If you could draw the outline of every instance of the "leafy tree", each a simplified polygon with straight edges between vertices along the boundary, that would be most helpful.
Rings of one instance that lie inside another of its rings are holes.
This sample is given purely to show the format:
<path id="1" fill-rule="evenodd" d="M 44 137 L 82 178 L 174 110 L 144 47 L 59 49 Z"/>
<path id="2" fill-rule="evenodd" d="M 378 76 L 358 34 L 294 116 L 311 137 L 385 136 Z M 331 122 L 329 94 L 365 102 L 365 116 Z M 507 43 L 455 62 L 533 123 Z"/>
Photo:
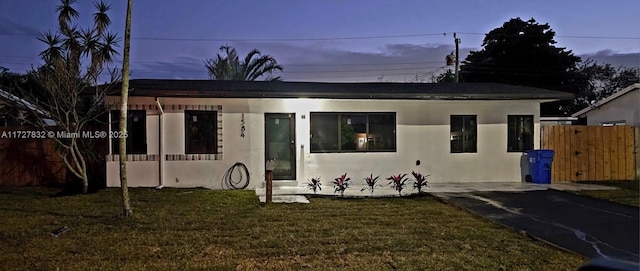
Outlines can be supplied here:
<path id="1" fill-rule="evenodd" d="M 578 57 L 573 55 L 571 51 L 564 48 L 553 46 L 557 43 L 554 39 L 555 33 L 548 24 L 538 24 L 533 18 L 525 22 L 518 17 L 505 22 L 502 26 L 492 30 L 486 34 L 480 51 L 472 51 L 463 62 L 461 66 L 461 80 L 467 82 L 492 82 L 530 86 L 576 93 L 577 77 L 576 64 L 582 60 Z"/>
<path id="2" fill-rule="evenodd" d="M 235 48 L 227 46 L 221 46 L 220 50 L 223 54 L 218 53 L 216 57 L 205 61 L 205 65 L 212 80 L 227 80 L 250 81 L 255 81 L 262 77 L 267 81 L 280 81 L 280 76 L 272 77 L 276 72 L 284 70 L 282 66 L 278 64 L 274 58 L 268 55 L 262 55 L 258 50 L 254 49 L 241 61 Z"/>
<path id="3" fill-rule="evenodd" d="M 545 88 L 563 90 L 562 86 L 575 75 L 574 68 L 581 59 L 563 48 L 555 47 L 554 32 L 548 24 L 539 25 L 534 19 L 523 21 L 519 17 L 505 22 L 503 26 L 490 31 L 485 37 L 480 51 L 472 51 L 463 62 L 460 70 L 465 82 L 494 82 L 541 87 Z"/>
<path id="4" fill-rule="evenodd" d="M 640 82 L 639 68 L 631 68 L 621 67 L 615 68 L 610 64 L 600 64 L 590 59 L 578 64 L 578 73 L 584 77 L 582 82 L 583 84 L 580 88 L 582 92 L 576 99 L 577 104 L 583 103 L 584 105 L 588 105 L 591 101 L 595 101 L 603 99 L 613 94 L 619 90 L 635 83 Z"/>
<path id="5" fill-rule="evenodd" d="M 80 134 L 89 124 L 94 123 L 105 114 L 104 98 L 110 89 L 111 83 L 96 87 L 98 79 L 102 73 L 105 64 L 109 64 L 117 53 L 116 48 L 118 40 L 116 35 L 106 31 L 111 22 L 108 16 L 110 5 L 102 1 L 94 4 L 97 11 L 94 15 L 93 26 L 82 30 L 73 24 L 73 20 L 79 18 L 79 13 L 72 7 L 76 0 L 61 0 L 61 4 L 55 9 L 58 13 L 58 28 L 55 32 L 49 31 L 42 33 L 38 39 L 46 44 L 48 48 L 39 54 L 46 63 L 28 73 L 28 77 L 36 84 L 29 86 L 17 86 L 9 90 L 17 97 L 23 99 L 26 103 L 11 103 L 16 112 L 29 114 L 31 117 L 24 119 L 26 123 L 43 130 L 50 129 L 44 119 L 50 119 L 57 125 L 57 129 L 69 134 Z M 59 153 L 70 172 L 82 181 L 82 192 L 87 193 L 89 184 L 87 156 L 90 152 L 82 138 L 62 138 L 54 137 Z M 111 82 L 117 81 L 117 73 L 114 69 L 111 73 Z M 96 86 L 91 92 L 86 92 L 87 86 Z"/>
<path id="6" fill-rule="evenodd" d="M 633 68 L 621 67 L 615 68 L 610 64 L 600 64 L 588 58 L 587 60 L 579 63 L 576 68 L 576 75 L 571 83 L 575 90 L 574 92 L 575 96 L 574 100 L 545 103 L 542 106 L 542 112 L 559 112 L 558 115 L 569 115 L 576 112 L 597 101 L 601 100 L 630 85 L 640 82 L 639 68 Z"/>
<path id="7" fill-rule="evenodd" d="M 447 83 L 456 82 L 456 80 L 455 73 L 450 69 L 449 69 L 445 72 L 440 74 L 432 79 L 434 82 L 439 83 Z"/>

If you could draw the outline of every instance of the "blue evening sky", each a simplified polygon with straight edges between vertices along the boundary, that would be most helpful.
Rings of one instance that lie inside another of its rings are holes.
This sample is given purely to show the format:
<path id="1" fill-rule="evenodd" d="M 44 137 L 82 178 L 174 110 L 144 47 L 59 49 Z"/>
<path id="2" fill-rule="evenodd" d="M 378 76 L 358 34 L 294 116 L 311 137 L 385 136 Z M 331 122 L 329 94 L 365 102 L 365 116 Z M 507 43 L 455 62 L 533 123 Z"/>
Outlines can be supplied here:
<path id="1" fill-rule="evenodd" d="M 280 74 L 286 81 L 429 81 L 432 75 L 445 70 L 444 56 L 453 50 L 453 32 L 457 32 L 461 40 L 461 60 L 472 50 L 479 50 L 485 33 L 500 26 L 510 18 L 535 19 L 540 23 L 548 23 L 556 33 L 557 46 L 565 47 L 584 59 L 589 58 L 619 66 L 640 67 L 640 25 L 638 21 L 640 0 L 565 0 L 561 1 L 541 0 L 518 1 L 498 0 L 425 1 L 411 0 L 398 1 L 388 0 L 318 0 L 314 1 L 286 0 L 241 0 L 233 1 L 211 0 L 134 0 L 132 40 L 132 78 L 177 78 L 204 79 L 208 77 L 203 62 L 217 53 L 220 46 L 226 44 L 237 48 L 242 56 L 254 48 L 275 57 L 286 69 Z M 57 20 L 55 7 L 60 1 L 48 0 L 1 0 L 0 5 L 0 65 L 16 72 L 22 72 L 41 63 L 37 55 L 46 47 L 36 39 L 37 33 L 56 28 Z M 111 1 L 112 30 L 123 37 L 126 0 Z M 92 1 L 79 0 L 75 6 L 81 13 L 79 25 L 88 27 L 94 11 Z"/>

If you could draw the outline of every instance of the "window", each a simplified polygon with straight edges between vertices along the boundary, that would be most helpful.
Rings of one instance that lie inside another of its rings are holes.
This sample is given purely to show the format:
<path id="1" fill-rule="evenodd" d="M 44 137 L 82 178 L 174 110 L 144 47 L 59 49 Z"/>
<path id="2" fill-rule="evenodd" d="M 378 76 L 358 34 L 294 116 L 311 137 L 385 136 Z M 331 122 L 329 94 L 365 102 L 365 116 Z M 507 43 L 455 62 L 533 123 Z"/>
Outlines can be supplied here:
<path id="1" fill-rule="evenodd" d="M 146 112 L 143 110 L 127 110 L 127 133 L 126 146 L 127 154 L 147 154 L 146 127 Z M 120 110 L 113 110 L 111 113 L 111 131 L 115 133 L 112 138 L 112 154 L 119 154 L 119 138 L 116 136 L 119 130 L 120 116 Z"/>
<path id="2" fill-rule="evenodd" d="M 395 113 L 311 113 L 310 115 L 311 128 L 310 143 L 311 152 L 348 152 L 371 151 L 396 151 L 396 128 Z"/>
<path id="3" fill-rule="evenodd" d="M 477 152 L 477 123 L 475 115 L 452 115 L 450 119 L 450 135 L 451 153 L 473 153 Z"/>
<path id="4" fill-rule="evenodd" d="M 508 115 L 508 145 L 507 152 L 519 152 L 531 150 L 533 149 L 533 115 Z"/>
<path id="5" fill-rule="evenodd" d="M 185 111 L 185 145 L 186 154 L 218 154 L 217 120 L 217 111 Z"/>

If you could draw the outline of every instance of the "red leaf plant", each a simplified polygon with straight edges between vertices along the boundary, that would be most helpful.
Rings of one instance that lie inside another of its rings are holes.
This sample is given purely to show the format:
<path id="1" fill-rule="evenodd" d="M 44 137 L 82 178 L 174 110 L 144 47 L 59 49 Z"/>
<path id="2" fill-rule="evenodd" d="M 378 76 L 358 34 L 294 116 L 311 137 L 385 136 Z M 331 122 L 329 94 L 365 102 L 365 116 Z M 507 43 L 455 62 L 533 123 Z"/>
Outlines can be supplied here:
<path id="1" fill-rule="evenodd" d="M 389 184 L 400 194 L 398 195 L 402 197 L 401 192 L 404 188 L 405 187 L 408 180 L 409 179 L 405 178 L 407 174 L 400 174 L 396 175 L 393 175 L 385 180 L 390 180 Z"/>
<path id="2" fill-rule="evenodd" d="M 422 174 L 418 172 L 412 171 L 412 174 L 414 178 L 413 189 L 418 189 L 418 193 L 420 194 L 423 193 L 422 188 L 425 187 L 429 187 L 427 179 L 430 175 L 422 175 Z"/>
<path id="3" fill-rule="evenodd" d="M 341 197 L 344 197 L 344 192 L 349 186 L 351 182 L 351 178 L 349 178 L 347 177 L 347 173 L 344 174 L 337 178 L 335 178 L 333 182 L 335 190 L 334 193 L 340 191 L 341 195 Z"/>
<path id="4" fill-rule="evenodd" d="M 370 176 L 364 178 L 365 182 L 367 186 L 361 189 L 361 191 L 367 190 L 371 190 L 370 191 L 372 195 L 376 186 L 382 187 L 382 185 L 377 184 L 379 177 L 380 176 L 376 176 L 375 179 L 371 173 Z"/>
<path id="5" fill-rule="evenodd" d="M 315 177 L 317 178 L 312 178 L 312 179 L 307 181 L 306 186 L 308 189 L 313 190 L 314 194 L 316 194 L 317 190 L 320 190 L 321 192 L 321 184 L 320 177 Z"/>

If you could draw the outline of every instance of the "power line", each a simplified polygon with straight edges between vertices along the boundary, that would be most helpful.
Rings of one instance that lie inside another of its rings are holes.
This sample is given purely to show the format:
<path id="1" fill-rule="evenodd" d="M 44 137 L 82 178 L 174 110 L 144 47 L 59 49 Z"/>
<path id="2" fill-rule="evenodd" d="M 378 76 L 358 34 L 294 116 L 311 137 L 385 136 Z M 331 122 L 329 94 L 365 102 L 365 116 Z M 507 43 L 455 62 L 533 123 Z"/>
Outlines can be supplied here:
<path id="1" fill-rule="evenodd" d="M 332 67 L 355 66 L 375 66 L 416 65 L 433 64 L 444 63 L 444 61 L 425 61 L 421 62 L 407 62 L 373 63 L 347 63 L 325 64 L 297 64 L 279 63 L 286 67 Z M 182 64 L 203 66 L 205 62 L 183 62 L 161 61 L 131 61 L 132 64 Z M 9 64 L 30 65 L 34 63 L 20 62 L 4 61 L 0 61 L 0 63 Z M 117 60 L 112 63 L 120 63 L 120 60 Z M 41 59 L 36 57 L 31 58 L 33 59 L 37 59 L 41 61 Z M 412 67 L 415 69 L 422 68 L 424 67 Z M 412 68 L 407 67 L 404 69 L 412 69 Z M 6 57 L 0 55 L 0 58 Z M 24 57 L 25 59 L 32 57 Z"/>
<path id="2" fill-rule="evenodd" d="M 301 72 L 303 71 L 297 72 L 288 72 L 285 70 L 282 71 L 283 74 L 297 74 L 318 73 L 342 73 L 363 72 L 368 72 L 391 71 L 412 70 L 425 69 L 436 68 L 440 68 L 438 67 L 416 67 L 412 68 L 399 68 L 381 69 L 377 69 L 355 70 L 343 70 L 321 71 L 315 71 Z"/>
<path id="3" fill-rule="evenodd" d="M 445 36 L 449 34 L 453 34 L 453 32 L 442 32 L 440 33 L 427 33 L 417 34 L 395 35 L 365 36 L 337 37 L 302 38 L 190 38 L 180 37 L 176 38 L 158 37 L 132 37 L 133 40 L 169 41 L 185 41 L 208 42 L 267 42 L 290 41 L 318 41 L 341 40 L 355 40 L 378 39 L 408 38 L 413 37 L 440 36 Z M 628 40 L 640 40 L 640 37 L 624 36 L 594 36 L 572 35 L 555 35 L 555 37 L 566 38 L 589 39 L 605 39 Z M 0 35 L 17 36 L 32 36 L 36 37 L 40 35 L 38 34 L 0 32 Z M 485 35 L 488 33 L 470 32 L 456 32 L 457 34 L 468 35 Z"/>
<path id="4" fill-rule="evenodd" d="M 403 75 L 405 76 L 410 75 L 414 75 L 417 73 L 398 73 L 386 74 L 382 73 L 382 74 L 358 75 L 345 75 L 325 76 L 319 75 L 321 76 L 308 76 L 298 75 L 300 76 L 293 75 L 287 76 L 283 74 L 284 79 L 304 79 L 308 78 L 311 79 L 334 78 L 350 78 L 379 77 L 380 75 L 387 76 L 399 76 Z M 138 70 L 132 69 L 132 76 L 136 77 L 136 74 L 147 73 L 160 73 L 173 72 L 171 71 Z M 196 72 L 184 71 L 183 73 L 188 73 L 193 74 Z"/>
<path id="5" fill-rule="evenodd" d="M 419 62 L 397 62 L 375 63 L 345 63 L 325 64 L 303 63 L 279 63 L 287 66 L 304 67 L 322 67 L 345 66 L 380 66 L 403 65 L 420 65 L 429 64 L 444 63 L 444 61 L 421 61 Z M 205 61 L 191 62 L 165 61 L 147 61 L 139 60 L 141 61 L 132 60 L 131 63 L 146 64 L 181 64 L 200 65 L 204 65 Z M 42 61 L 42 58 L 35 56 L 14 56 L 0 55 L 0 59 L 4 58 L 8 58 L 31 59 L 35 60 Z M 32 64 L 30 63 L 24 62 L 2 61 L 0 60 L 0 63 L 13 64 Z M 111 63 L 121 63 L 122 60 L 118 59 L 114 59 Z"/>
<path id="6" fill-rule="evenodd" d="M 149 37 L 143 37 L 133 38 L 131 39 L 144 40 L 150 40 L 157 41 L 161 40 L 168 41 L 219 41 L 242 42 L 265 42 L 288 41 L 316 41 L 339 40 L 349 40 L 372 39 L 400 38 L 415 37 L 434 36 L 439 35 L 443 35 L 443 33 L 428 33 L 424 34 L 398 35 L 370 36 L 339 37 L 310 38 L 274 38 L 252 39 L 253 38 L 246 39 L 230 38 L 224 39 L 220 38 L 216 39 L 208 38 L 171 38 Z"/>
<path id="7" fill-rule="evenodd" d="M 566 38 L 587 39 L 609 39 L 628 40 L 640 40 L 640 37 L 624 36 L 592 36 L 570 35 L 554 35 L 554 37 L 558 38 Z M 468 32 L 457 32 L 457 34 L 472 35 L 486 35 L 489 33 Z M 502 34 L 503 36 L 507 36 L 506 34 Z M 496 35 L 502 35 L 500 34 L 493 34 Z"/>

